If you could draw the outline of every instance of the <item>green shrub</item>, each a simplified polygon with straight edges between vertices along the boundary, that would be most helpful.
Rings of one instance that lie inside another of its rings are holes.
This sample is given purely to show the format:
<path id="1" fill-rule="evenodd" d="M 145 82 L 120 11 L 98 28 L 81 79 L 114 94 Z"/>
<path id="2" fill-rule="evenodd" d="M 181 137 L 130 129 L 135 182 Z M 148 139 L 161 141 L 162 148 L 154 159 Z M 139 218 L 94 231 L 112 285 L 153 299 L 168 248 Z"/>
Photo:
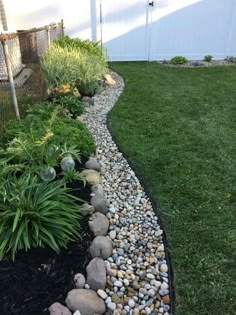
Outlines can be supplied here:
<path id="1" fill-rule="evenodd" d="M 206 57 L 205 55 L 203 60 L 206 62 L 211 62 L 213 58 L 214 57 L 210 55 L 206 55 Z"/>
<path id="2" fill-rule="evenodd" d="M 225 62 L 226 61 L 230 63 L 236 63 L 236 57 L 232 56 L 228 56 L 225 58 Z"/>
<path id="3" fill-rule="evenodd" d="M 36 176 L 28 175 L 23 175 L 18 178 L 14 176 L 9 177 L 7 181 L 1 182 L 0 193 L 0 258 L 2 259 L 7 253 L 11 254 L 13 261 L 18 250 L 22 249 L 27 250 L 36 247 L 43 247 L 47 246 L 58 252 L 60 248 L 65 247 L 68 241 L 75 240 L 79 235 L 79 206 L 75 203 L 80 200 L 70 194 L 70 189 L 66 188 L 62 181 L 57 181 L 49 183 L 40 182 Z"/>
<path id="4" fill-rule="evenodd" d="M 82 94 L 86 95 L 90 95 L 94 94 L 99 82 L 107 71 L 107 64 L 102 50 L 97 45 L 87 41 L 86 40 L 82 46 L 83 41 L 71 39 L 66 37 L 66 39 L 62 38 L 51 46 L 46 54 L 41 59 L 41 66 L 46 80 L 51 91 L 56 88 L 58 88 L 65 84 L 69 84 L 72 86 L 77 87 Z"/>
<path id="5" fill-rule="evenodd" d="M 71 95 L 62 95 L 64 96 L 59 96 L 53 100 L 54 104 L 59 105 L 60 105 L 71 113 L 73 116 L 74 117 L 81 115 L 84 111 L 85 105 L 85 103 L 80 100 L 77 96 Z"/>
<path id="6" fill-rule="evenodd" d="M 181 56 L 176 56 L 172 58 L 170 62 L 172 62 L 170 63 L 176 65 L 180 64 L 184 64 L 188 61 L 187 60 L 185 57 Z"/>

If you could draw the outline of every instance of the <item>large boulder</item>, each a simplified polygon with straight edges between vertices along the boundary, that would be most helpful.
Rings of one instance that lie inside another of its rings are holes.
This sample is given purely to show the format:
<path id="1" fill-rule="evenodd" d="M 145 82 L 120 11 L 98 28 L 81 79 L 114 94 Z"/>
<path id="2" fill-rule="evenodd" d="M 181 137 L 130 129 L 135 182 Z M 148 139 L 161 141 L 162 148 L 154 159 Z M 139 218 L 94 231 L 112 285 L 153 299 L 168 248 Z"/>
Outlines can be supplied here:
<path id="1" fill-rule="evenodd" d="M 74 312 L 78 309 L 80 311 L 81 315 L 86 315 L 103 314 L 106 310 L 104 301 L 98 296 L 96 292 L 90 289 L 74 289 L 70 291 L 69 290 L 66 300 L 66 306 Z"/>
<path id="2" fill-rule="evenodd" d="M 94 206 L 95 210 L 95 211 L 105 214 L 108 212 L 107 200 L 106 199 L 103 195 L 98 194 L 94 194 L 96 195 L 92 197 L 90 201 L 91 205 Z"/>
<path id="3" fill-rule="evenodd" d="M 88 265 L 86 269 L 87 275 L 87 282 L 89 285 L 91 289 L 96 290 L 101 289 L 105 289 L 106 283 L 106 269 L 104 260 L 101 258 L 97 257 L 93 259 L 92 259 Z"/>
<path id="4" fill-rule="evenodd" d="M 112 251 L 113 249 L 111 240 L 104 236 L 98 236 L 96 237 L 95 237 L 90 247 L 90 253 L 93 258 L 96 257 L 102 257 L 103 259 L 107 259 L 108 257 L 112 255 Z"/>
<path id="5" fill-rule="evenodd" d="M 103 188 L 101 184 L 96 184 L 98 185 L 93 185 L 91 188 L 92 193 L 96 194 L 94 195 L 99 195 L 103 196 L 104 195 Z"/>
<path id="6" fill-rule="evenodd" d="M 81 171 L 81 175 L 85 177 L 86 181 L 89 185 L 93 185 L 100 184 L 101 182 L 101 177 L 99 173 L 97 171 L 89 169 L 88 169 Z"/>
<path id="7" fill-rule="evenodd" d="M 101 169 L 101 167 L 97 160 L 94 158 L 90 158 L 85 164 L 85 168 L 90 169 L 97 171 L 100 171 Z"/>
<path id="8" fill-rule="evenodd" d="M 109 226 L 109 222 L 107 218 L 104 214 L 97 212 L 95 212 L 90 218 L 88 223 L 89 225 L 90 230 L 94 233 L 95 236 L 99 236 L 100 235 L 105 236 L 107 233 Z"/>
<path id="9" fill-rule="evenodd" d="M 81 205 L 80 208 L 80 212 L 83 216 L 90 215 L 95 212 L 95 207 L 87 203 L 85 203 Z"/>
<path id="10" fill-rule="evenodd" d="M 50 306 L 48 310 L 49 310 L 50 315 L 72 315 L 72 314 L 68 308 L 57 302 L 55 303 Z"/>

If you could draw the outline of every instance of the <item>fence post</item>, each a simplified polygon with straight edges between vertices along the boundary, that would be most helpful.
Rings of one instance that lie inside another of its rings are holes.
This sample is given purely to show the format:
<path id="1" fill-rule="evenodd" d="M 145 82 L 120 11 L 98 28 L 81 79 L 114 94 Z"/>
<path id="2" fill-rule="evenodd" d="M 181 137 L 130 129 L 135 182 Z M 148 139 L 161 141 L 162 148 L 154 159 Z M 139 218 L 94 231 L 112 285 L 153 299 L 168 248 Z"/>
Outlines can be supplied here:
<path id="1" fill-rule="evenodd" d="M 47 29 L 47 34 L 48 48 L 49 48 L 51 44 L 51 40 L 50 31 L 50 27 L 47 27 L 46 31 Z"/>
<path id="2" fill-rule="evenodd" d="M 64 36 L 64 21 L 65 20 L 61 19 L 61 35 Z"/>
<path id="3" fill-rule="evenodd" d="M 15 111 L 16 116 L 20 121 L 20 115 L 19 110 L 16 93 L 15 87 L 12 70 L 11 66 L 10 57 L 7 40 L 3 40 L 2 42 L 3 44 L 3 48 L 5 59 L 6 66 L 7 70 L 8 77 L 11 91 L 13 103 Z"/>

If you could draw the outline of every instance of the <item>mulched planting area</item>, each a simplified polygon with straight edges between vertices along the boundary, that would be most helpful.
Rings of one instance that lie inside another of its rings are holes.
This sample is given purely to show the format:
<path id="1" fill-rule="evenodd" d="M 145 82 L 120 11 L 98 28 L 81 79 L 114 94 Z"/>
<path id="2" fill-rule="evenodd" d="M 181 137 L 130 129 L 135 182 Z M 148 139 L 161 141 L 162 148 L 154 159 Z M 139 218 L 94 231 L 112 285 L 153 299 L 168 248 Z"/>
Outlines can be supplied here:
<path id="1" fill-rule="evenodd" d="M 85 269 L 90 259 L 89 252 L 89 247 L 93 238 L 88 226 L 88 217 L 80 218 L 81 229 L 80 238 L 77 242 L 72 242 L 58 254 L 54 251 L 48 248 L 41 248 L 33 249 L 27 252 L 22 250 L 17 254 L 14 263 L 9 256 L 0 262 L 0 315 L 34 315 L 49 314 L 48 308 L 52 303 L 57 302 L 64 304 L 67 293 L 74 288 L 73 276 L 77 273 L 81 273 L 85 274 Z M 90 188 L 83 185 L 82 181 L 75 181 L 67 185 L 73 190 L 72 194 L 82 199 L 79 203 L 80 204 L 89 200 Z M 76 170 L 81 171 L 84 167 L 85 158 L 80 162 L 76 162 Z"/>
<path id="2" fill-rule="evenodd" d="M 35 315 L 48 314 L 47 308 L 54 302 L 64 303 L 67 294 L 74 286 L 73 279 L 73 275 L 77 273 L 85 273 L 85 269 L 89 261 L 89 254 L 88 250 L 92 239 L 92 235 L 88 227 L 88 218 L 81 219 L 81 240 L 68 244 L 68 248 L 61 251 L 58 255 L 53 251 L 49 249 L 44 249 L 40 248 L 31 250 L 27 253 L 23 251 L 19 252 L 14 262 L 7 258 L 0 262 L 0 315 L 7 315 L 16 314 L 19 315 Z"/>

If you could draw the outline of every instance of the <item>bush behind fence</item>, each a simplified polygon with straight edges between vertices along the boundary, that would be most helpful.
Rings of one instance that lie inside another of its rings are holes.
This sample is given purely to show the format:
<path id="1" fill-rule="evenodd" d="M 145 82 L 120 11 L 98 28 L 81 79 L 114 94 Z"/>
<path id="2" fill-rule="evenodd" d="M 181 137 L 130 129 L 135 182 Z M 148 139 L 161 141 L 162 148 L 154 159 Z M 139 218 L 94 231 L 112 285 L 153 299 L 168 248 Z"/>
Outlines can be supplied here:
<path id="1" fill-rule="evenodd" d="M 7 121 L 18 116 L 23 116 L 26 109 L 27 105 L 39 100 L 47 99 L 47 88 L 45 80 L 43 78 L 40 67 L 40 59 L 54 41 L 64 34 L 64 26 L 63 21 L 62 22 L 49 25 L 39 28 L 35 28 L 28 30 L 20 30 L 15 33 L 4 34 L 0 35 L 0 129 L 2 130 Z"/>

